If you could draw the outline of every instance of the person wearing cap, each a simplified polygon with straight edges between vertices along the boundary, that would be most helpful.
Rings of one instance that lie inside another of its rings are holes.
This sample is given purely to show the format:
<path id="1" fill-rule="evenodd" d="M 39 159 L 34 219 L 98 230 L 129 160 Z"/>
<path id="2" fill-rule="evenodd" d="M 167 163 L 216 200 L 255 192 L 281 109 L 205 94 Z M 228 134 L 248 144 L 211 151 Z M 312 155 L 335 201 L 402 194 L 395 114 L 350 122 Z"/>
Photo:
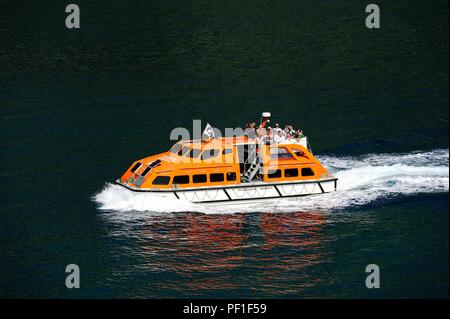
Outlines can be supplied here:
<path id="1" fill-rule="evenodd" d="M 282 131 L 281 129 L 279 130 L 274 131 L 273 136 L 273 142 L 276 144 L 278 144 L 282 142 L 283 140 Z"/>
<path id="2" fill-rule="evenodd" d="M 280 132 L 283 130 L 279 127 L 281 126 L 277 123 L 276 122 L 275 127 L 273 130 L 274 133 Z"/>

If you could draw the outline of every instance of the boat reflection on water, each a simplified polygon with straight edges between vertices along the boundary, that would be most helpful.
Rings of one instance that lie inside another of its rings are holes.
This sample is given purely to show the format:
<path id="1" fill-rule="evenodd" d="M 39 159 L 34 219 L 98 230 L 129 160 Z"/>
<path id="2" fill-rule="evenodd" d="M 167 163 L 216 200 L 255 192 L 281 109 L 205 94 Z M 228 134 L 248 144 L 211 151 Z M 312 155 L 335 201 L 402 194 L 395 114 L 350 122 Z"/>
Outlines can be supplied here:
<path id="1" fill-rule="evenodd" d="M 114 212 L 103 214 L 113 237 L 130 246 L 125 249 L 136 258 L 129 266 L 142 275 L 152 275 L 151 285 L 162 297 L 166 295 L 212 297 L 288 296 L 293 297 L 302 290 L 317 285 L 323 280 L 313 268 L 326 260 L 323 227 L 326 223 L 326 213 L 316 212 L 223 214 L 214 215 L 193 213 L 155 214 L 149 213 L 132 217 L 131 221 Z"/>

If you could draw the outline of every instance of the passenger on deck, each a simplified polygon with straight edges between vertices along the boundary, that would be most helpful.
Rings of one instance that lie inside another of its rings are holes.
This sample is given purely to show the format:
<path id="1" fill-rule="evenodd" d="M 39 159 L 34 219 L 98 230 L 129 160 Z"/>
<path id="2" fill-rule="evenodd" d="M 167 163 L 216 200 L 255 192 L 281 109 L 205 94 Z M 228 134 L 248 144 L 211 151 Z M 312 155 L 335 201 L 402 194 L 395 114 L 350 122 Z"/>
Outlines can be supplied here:
<path id="1" fill-rule="evenodd" d="M 282 131 L 281 129 L 276 131 L 273 134 L 273 143 L 277 144 L 282 143 L 284 138 L 283 139 Z"/>
<path id="2" fill-rule="evenodd" d="M 287 140 L 291 139 L 293 135 L 292 133 L 293 129 L 291 125 L 286 125 L 284 131 L 284 136 Z"/>
<path id="3" fill-rule="evenodd" d="M 271 143 L 271 139 L 269 131 L 266 131 L 265 135 L 263 137 L 263 141 L 265 145 L 270 145 Z"/>
<path id="4" fill-rule="evenodd" d="M 245 126 L 244 135 L 251 139 L 254 139 L 256 137 L 256 133 L 254 125 L 254 123 L 246 123 Z"/>
<path id="5" fill-rule="evenodd" d="M 270 128 L 265 128 L 260 126 L 257 133 L 258 139 L 258 143 L 262 143 L 266 145 L 269 145 L 271 141 Z"/>
<path id="6" fill-rule="evenodd" d="M 266 128 L 262 126 L 260 126 L 257 131 L 257 136 L 261 138 L 266 134 Z"/>
<path id="7" fill-rule="evenodd" d="M 274 127 L 273 132 L 274 134 L 279 133 L 281 134 L 282 130 L 280 127 L 280 126 L 277 122 L 275 125 L 275 129 Z"/>

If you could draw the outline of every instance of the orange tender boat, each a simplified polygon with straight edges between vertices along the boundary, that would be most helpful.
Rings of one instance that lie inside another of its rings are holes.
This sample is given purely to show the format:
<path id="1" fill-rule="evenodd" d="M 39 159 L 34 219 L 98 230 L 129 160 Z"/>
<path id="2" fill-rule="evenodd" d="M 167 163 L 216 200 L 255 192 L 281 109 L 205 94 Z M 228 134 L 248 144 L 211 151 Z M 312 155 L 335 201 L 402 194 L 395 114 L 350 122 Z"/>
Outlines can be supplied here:
<path id="1" fill-rule="evenodd" d="M 238 137 L 212 138 L 208 140 L 199 140 L 181 141 L 175 144 L 169 151 L 135 161 L 116 183 L 136 192 L 148 192 L 169 199 L 181 199 L 196 203 L 215 203 L 226 204 L 248 202 L 258 202 L 267 199 L 289 198 L 331 192 L 337 189 L 337 178 L 329 174 L 313 155 L 305 140 L 266 145 L 246 136 Z"/>

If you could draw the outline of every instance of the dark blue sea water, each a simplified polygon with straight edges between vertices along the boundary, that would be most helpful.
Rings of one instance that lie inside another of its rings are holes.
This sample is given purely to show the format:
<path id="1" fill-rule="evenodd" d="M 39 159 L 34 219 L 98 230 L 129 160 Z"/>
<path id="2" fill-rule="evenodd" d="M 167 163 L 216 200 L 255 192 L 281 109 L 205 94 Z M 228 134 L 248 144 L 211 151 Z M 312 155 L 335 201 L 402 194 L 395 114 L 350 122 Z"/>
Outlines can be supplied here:
<path id="1" fill-rule="evenodd" d="M 448 42 L 448 1 L 376 1 L 381 9 L 381 28 L 377 30 L 365 28 L 365 1 L 138 1 L 80 1 L 81 29 L 65 29 L 65 3 L 50 1 L 3 1 L 0 5 L 0 170 L 1 182 L 0 223 L 0 297 L 88 298 L 245 297 L 301 298 L 448 298 L 449 241 Z M 221 128 L 242 126 L 246 121 L 257 121 L 260 113 L 270 109 L 276 122 L 293 124 L 306 132 L 317 156 L 340 180 L 337 194 L 232 209 L 203 207 L 134 195 L 111 184 L 136 159 L 167 150 L 173 143 L 168 136 L 174 127 L 191 128 L 194 118 Z M 381 289 L 366 289 L 365 266 L 377 263 L 381 272 Z M 82 288 L 69 290 L 65 285 L 67 264 L 79 264 Z"/>

